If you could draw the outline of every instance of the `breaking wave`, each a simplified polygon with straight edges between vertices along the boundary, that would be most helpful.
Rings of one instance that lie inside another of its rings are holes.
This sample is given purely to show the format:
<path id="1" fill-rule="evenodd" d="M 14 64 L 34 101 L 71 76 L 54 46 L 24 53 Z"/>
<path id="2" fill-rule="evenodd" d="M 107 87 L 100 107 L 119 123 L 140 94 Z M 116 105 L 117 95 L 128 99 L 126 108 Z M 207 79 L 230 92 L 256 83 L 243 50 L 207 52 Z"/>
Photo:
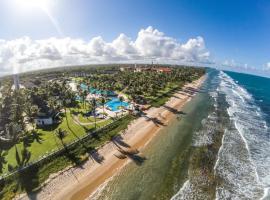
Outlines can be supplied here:
<path id="1" fill-rule="evenodd" d="M 217 187 L 216 192 L 216 199 L 265 199 L 270 198 L 269 194 L 270 182 L 270 153 L 269 149 L 270 145 L 269 134 L 269 129 L 264 119 L 264 115 L 259 107 L 256 105 L 252 95 L 247 92 L 244 88 L 240 86 L 230 77 L 225 72 L 220 72 L 219 76 L 220 80 L 220 84 L 218 91 L 222 93 L 226 96 L 226 100 L 229 105 L 227 112 L 230 117 L 231 124 L 224 133 L 222 145 L 218 154 L 218 159 L 215 168 L 216 176 L 221 179 L 220 183 Z"/>
<path id="2" fill-rule="evenodd" d="M 196 131 L 193 136 L 192 142 L 192 146 L 194 149 L 213 145 L 215 143 L 214 139 L 220 128 L 218 124 L 219 117 L 218 116 L 222 110 L 220 110 L 221 106 L 219 106 L 217 87 L 218 83 L 218 77 L 216 76 L 210 80 L 210 84 L 208 86 L 208 93 L 213 104 L 213 106 L 208 116 L 201 121 L 201 126 L 200 130 Z M 188 174 L 189 179 L 184 183 L 182 187 L 170 200 L 186 200 L 201 199 L 205 199 L 205 200 L 209 199 L 209 194 L 207 194 L 201 186 L 204 185 L 204 186 L 209 185 L 209 181 L 204 173 L 203 168 L 199 173 L 202 175 L 196 176 L 189 170 L 189 176 Z"/>
<path id="3" fill-rule="evenodd" d="M 221 145 L 217 153 L 214 169 L 214 175 L 216 182 L 216 200 L 230 199 L 245 200 L 253 199 L 262 200 L 270 199 L 270 132 L 266 120 L 267 116 L 260 108 L 251 94 L 228 75 L 224 72 L 220 72 L 210 83 L 208 94 L 213 101 L 213 111 L 202 122 L 202 128 L 194 134 L 193 143 L 194 147 L 206 146 L 213 143 L 212 139 L 219 125 L 223 126 L 224 133 L 221 141 Z M 189 177 L 180 190 L 171 198 L 172 200 L 189 199 L 207 199 L 202 196 L 203 192 L 199 191 L 197 187 L 193 184 L 194 180 Z M 221 121 L 222 115 L 226 115 L 228 120 L 221 125 Z M 224 103 L 218 100 L 222 95 Z M 201 177 L 197 177 L 198 181 Z"/>

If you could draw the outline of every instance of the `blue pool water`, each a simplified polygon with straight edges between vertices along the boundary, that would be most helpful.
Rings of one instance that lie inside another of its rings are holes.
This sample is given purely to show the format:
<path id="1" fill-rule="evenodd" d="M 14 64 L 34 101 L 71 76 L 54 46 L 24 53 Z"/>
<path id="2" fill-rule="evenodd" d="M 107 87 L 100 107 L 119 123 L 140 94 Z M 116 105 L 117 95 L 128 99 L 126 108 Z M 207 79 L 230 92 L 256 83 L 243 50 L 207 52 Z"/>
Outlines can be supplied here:
<path id="1" fill-rule="evenodd" d="M 119 106 L 128 107 L 129 105 L 129 103 L 127 102 L 122 102 L 118 99 L 120 98 L 112 98 L 112 99 L 104 105 L 108 106 L 112 111 L 117 111 L 119 110 Z"/>
<path id="2" fill-rule="evenodd" d="M 105 94 L 110 96 L 114 96 L 116 94 L 112 91 L 99 90 L 91 87 L 90 86 L 89 91 L 91 94 Z M 83 90 L 87 90 L 88 88 L 88 86 L 84 84 L 82 84 L 80 85 Z"/>

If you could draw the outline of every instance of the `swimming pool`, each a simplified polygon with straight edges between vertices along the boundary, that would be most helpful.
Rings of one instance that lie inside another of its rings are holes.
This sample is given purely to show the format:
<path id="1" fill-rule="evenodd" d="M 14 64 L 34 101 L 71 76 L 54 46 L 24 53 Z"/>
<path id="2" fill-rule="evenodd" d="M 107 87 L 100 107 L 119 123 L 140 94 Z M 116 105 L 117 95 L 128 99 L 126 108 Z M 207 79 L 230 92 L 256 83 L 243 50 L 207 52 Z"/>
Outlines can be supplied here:
<path id="1" fill-rule="evenodd" d="M 99 94 L 99 95 L 103 94 L 109 96 L 115 96 L 116 94 L 112 91 L 100 90 L 93 88 L 92 87 L 88 88 L 88 86 L 82 83 L 81 85 L 80 85 L 83 90 L 87 90 L 89 89 L 89 92 L 92 94 Z"/>
<path id="2" fill-rule="evenodd" d="M 118 99 L 120 98 L 112 98 L 112 99 L 104 105 L 108 106 L 112 111 L 116 111 L 120 110 L 119 107 L 122 106 L 126 108 L 130 105 L 129 104 L 128 102 L 123 102 L 125 101 L 122 102 Z"/>

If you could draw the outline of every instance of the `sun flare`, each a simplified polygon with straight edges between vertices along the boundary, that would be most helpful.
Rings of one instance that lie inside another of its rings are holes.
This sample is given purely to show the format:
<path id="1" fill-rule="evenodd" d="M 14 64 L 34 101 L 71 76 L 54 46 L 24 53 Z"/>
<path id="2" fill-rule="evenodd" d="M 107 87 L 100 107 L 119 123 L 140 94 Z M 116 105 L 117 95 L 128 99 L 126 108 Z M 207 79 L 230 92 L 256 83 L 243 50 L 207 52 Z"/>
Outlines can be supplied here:
<path id="1" fill-rule="evenodd" d="M 48 9 L 48 8 L 50 1 L 51 0 L 16 0 L 16 3 L 19 7 L 24 8 L 37 8 Z"/>

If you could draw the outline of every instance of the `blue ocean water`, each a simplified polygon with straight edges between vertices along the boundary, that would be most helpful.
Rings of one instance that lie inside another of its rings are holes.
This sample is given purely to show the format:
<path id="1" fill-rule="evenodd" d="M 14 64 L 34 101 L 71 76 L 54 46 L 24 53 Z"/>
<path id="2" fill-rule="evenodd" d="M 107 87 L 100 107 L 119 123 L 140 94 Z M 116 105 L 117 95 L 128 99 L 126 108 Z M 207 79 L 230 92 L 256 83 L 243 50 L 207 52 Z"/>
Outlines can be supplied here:
<path id="1" fill-rule="evenodd" d="M 212 70 L 208 71 L 206 80 L 200 91 L 183 110 L 185 115 L 171 123 L 160 132 L 159 136 L 155 138 L 143 152 L 147 159 L 142 165 L 137 166 L 133 163 L 127 166 L 115 177 L 102 186 L 90 199 L 136 199 L 140 200 L 159 199 L 185 200 L 204 199 L 211 199 L 222 200 L 226 199 L 247 200 L 265 200 L 270 199 L 270 114 L 270 89 L 270 79 L 250 75 Z M 205 155 L 215 144 L 219 146 L 213 162 L 213 179 L 207 177 L 204 172 L 204 165 L 194 166 L 190 161 L 198 156 L 192 152 L 196 149 L 204 149 Z M 222 132 L 222 141 L 217 143 L 214 137 Z"/>
<path id="2" fill-rule="evenodd" d="M 239 73 L 231 72 L 227 72 L 226 70 L 225 74 L 226 73 L 232 78 L 241 86 L 247 90 L 252 96 L 254 99 L 256 104 L 260 107 L 261 111 L 266 115 L 264 115 L 266 122 L 267 120 L 267 124 L 270 124 L 270 78 L 268 78 L 252 75 Z"/>
<path id="3" fill-rule="evenodd" d="M 217 133 L 217 127 L 224 131 L 214 167 L 215 181 L 215 200 L 229 199 L 246 200 L 263 200 L 270 199 L 270 131 L 269 127 L 270 121 L 270 91 L 268 87 L 270 86 L 270 79 L 256 76 L 225 71 L 210 71 L 207 76 L 210 83 L 208 89 L 208 93 L 212 100 L 212 103 L 215 109 L 209 112 L 208 117 L 202 121 L 202 128 L 194 134 L 193 141 L 193 146 L 202 147 L 214 144 L 213 138 Z M 206 182 L 207 177 L 190 175 L 183 186 L 180 188 L 178 193 L 173 196 L 172 200 L 207 199 L 213 199 L 199 186 L 204 185 L 208 190 Z M 226 118 L 225 122 L 222 118 Z"/>
<path id="4" fill-rule="evenodd" d="M 219 73 L 219 83 L 217 89 L 217 93 L 225 95 L 228 104 L 227 111 L 231 123 L 226 128 L 215 168 L 217 176 L 221 180 L 216 189 L 216 199 L 259 199 L 261 200 L 270 199 L 270 150 L 270 132 L 269 128 L 270 120 L 270 92 L 269 88 L 270 83 L 270 79 L 256 76 L 225 71 Z"/>

